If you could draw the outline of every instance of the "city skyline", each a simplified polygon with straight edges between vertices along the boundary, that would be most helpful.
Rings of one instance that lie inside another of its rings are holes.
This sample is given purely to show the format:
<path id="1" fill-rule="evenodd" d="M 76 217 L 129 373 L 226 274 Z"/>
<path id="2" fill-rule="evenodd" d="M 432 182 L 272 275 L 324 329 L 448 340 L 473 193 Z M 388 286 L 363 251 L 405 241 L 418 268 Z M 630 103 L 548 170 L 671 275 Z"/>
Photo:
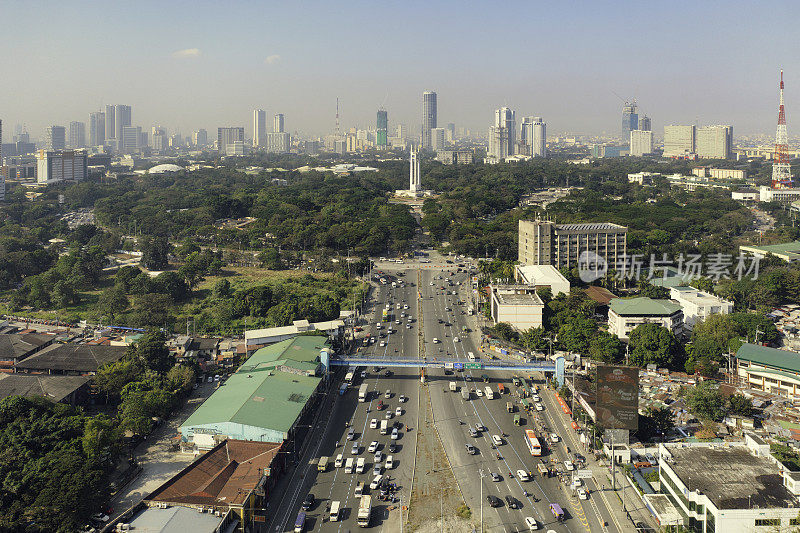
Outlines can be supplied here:
<path id="1" fill-rule="evenodd" d="M 180 3 L 167 5 L 145 2 L 129 18 L 112 6 L 88 18 L 79 6 L 50 5 L 45 12 L 13 4 L 2 7 L 10 20 L 17 20 L 0 38 L 14 53 L 7 58 L 8 84 L 0 99 L 0 110 L 7 125 L 25 124 L 30 133 L 39 138 L 47 126 L 89 121 L 89 113 L 102 110 L 109 103 L 124 102 L 137 110 L 133 122 L 147 129 L 156 123 L 186 135 L 201 128 L 211 131 L 222 125 L 243 125 L 249 133 L 253 109 L 260 108 L 273 115 L 279 110 L 291 119 L 291 132 L 320 137 L 335 130 L 335 98 L 339 97 L 342 129 L 373 127 L 376 109 L 382 105 L 390 114 L 390 129 L 403 122 L 415 136 L 422 122 L 420 96 L 426 89 L 438 92 L 438 121 L 484 133 L 495 109 L 506 105 L 522 114 L 547 117 L 551 132 L 618 135 L 622 100 L 636 98 L 641 113 L 652 117 L 656 134 L 669 124 L 733 124 L 738 135 L 774 133 L 774 76 L 781 67 L 786 73 L 788 122 L 800 114 L 800 95 L 800 64 L 787 54 L 791 46 L 787 22 L 800 12 L 797 5 L 783 3 L 784 18 L 776 22 L 766 12 L 755 11 L 747 20 L 753 31 L 721 37 L 706 31 L 709 24 L 722 25 L 739 18 L 738 3 L 726 4 L 726 10 L 686 2 L 670 7 L 582 3 L 541 11 L 535 6 L 513 1 L 505 7 L 519 18 L 536 17 L 540 41 L 551 43 L 533 62 L 528 53 L 498 54 L 499 45 L 483 22 L 493 11 L 492 5 L 466 6 L 445 2 L 426 7 L 431 15 L 410 31 L 388 24 L 383 39 L 399 45 L 378 51 L 366 46 L 352 58 L 324 61 L 348 25 L 367 28 L 386 18 L 390 9 L 357 2 L 344 10 L 320 4 L 307 11 L 291 5 L 263 6 L 240 5 L 238 9 L 201 8 L 192 14 L 193 25 L 175 26 L 173 22 L 184 10 Z M 652 46 L 634 47 L 619 36 L 617 28 L 647 26 Z M 135 36 L 136 47 L 110 42 L 88 28 L 113 23 L 118 32 Z M 318 29 L 299 41 L 280 20 L 301 20 Z M 453 51 L 445 64 L 425 52 L 443 41 Z M 59 78 L 58 91 L 48 84 L 31 88 L 26 79 Z M 237 26 L 237 39 L 229 43 L 218 29 Z M 66 38 L 76 27 L 87 29 L 80 43 Z M 437 24 L 439 16 L 455 17 L 452 24 Z M 248 80 L 236 87 L 228 86 L 231 79 Z M 767 31 L 776 37 L 765 41 L 758 36 Z M 590 51 L 605 48 L 602 55 Z"/>

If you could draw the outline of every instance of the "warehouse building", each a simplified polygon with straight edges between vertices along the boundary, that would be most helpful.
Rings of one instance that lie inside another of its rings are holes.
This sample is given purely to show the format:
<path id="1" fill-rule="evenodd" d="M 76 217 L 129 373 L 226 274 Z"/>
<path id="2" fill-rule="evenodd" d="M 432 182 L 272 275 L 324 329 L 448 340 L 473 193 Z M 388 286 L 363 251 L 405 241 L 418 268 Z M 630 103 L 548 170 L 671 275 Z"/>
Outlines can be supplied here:
<path id="1" fill-rule="evenodd" d="M 278 443 L 290 441 L 289 450 L 293 450 L 292 443 L 305 437 L 309 420 L 324 391 L 324 381 L 321 377 L 328 354 L 327 338 L 320 336 L 301 336 L 259 349 L 192 414 L 179 429 L 184 450 L 196 452 L 211 449 L 224 439 Z"/>

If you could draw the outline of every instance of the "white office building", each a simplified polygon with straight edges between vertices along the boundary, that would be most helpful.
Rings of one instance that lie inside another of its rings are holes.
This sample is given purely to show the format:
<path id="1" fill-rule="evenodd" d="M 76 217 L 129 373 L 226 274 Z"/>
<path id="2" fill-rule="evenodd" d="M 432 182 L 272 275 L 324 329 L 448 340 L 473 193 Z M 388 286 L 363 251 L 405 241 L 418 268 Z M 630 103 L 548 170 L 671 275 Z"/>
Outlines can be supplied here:
<path id="1" fill-rule="evenodd" d="M 729 125 L 702 126 L 696 129 L 696 151 L 699 158 L 710 159 L 729 159 L 732 153 L 733 133 L 733 127 Z"/>
<path id="2" fill-rule="evenodd" d="M 631 331 L 641 324 L 654 323 L 666 328 L 676 335 L 682 334 L 683 328 L 683 314 L 680 304 L 667 300 L 658 300 L 645 297 L 635 298 L 616 298 L 610 301 L 608 317 L 609 332 L 621 339 L 628 339 Z"/>
<path id="3" fill-rule="evenodd" d="M 681 125 L 670 125 L 664 127 L 664 148 L 663 153 L 664 157 L 683 157 L 692 156 L 696 150 L 696 127 L 692 125 L 685 126 Z"/>
<path id="4" fill-rule="evenodd" d="M 118 151 L 123 154 L 130 154 L 139 151 L 142 147 L 142 134 L 141 127 L 137 126 L 123 126 L 121 129 L 121 136 L 118 140 Z"/>
<path id="5" fill-rule="evenodd" d="M 40 183 L 49 183 L 70 180 L 76 181 L 86 179 L 88 175 L 88 160 L 86 152 L 82 150 L 61 150 L 55 151 L 39 150 L 36 155 L 37 159 L 37 181 Z"/>
<path id="6" fill-rule="evenodd" d="M 630 150 L 629 155 L 635 157 L 640 157 L 646 155 L 651 154 L 653 150 L 653 132 L 646 130 L 632 130 L 630 133 Z"/>
<path id="7" fill-rule="evenodd" d="M 498 284 L 490 286 L 491 296 L 490 302 L 492 318 L 495 324 L 502 322 L 508 323 L 515 329 L 519 331 L 525 331 L 531 328 L 542 327 L 544 303 L 536 293 L 536 287 L 522 284 Z"/>
<path id="8" fill-rule="evenodd" d="M 284 153 L 289 152 L 290 146 L 290 134 L 286 132 L 271 132 L 266 134 L 266 151 L 272 153 Z"/>
<path id="9" fill-rule="evenodd" d="M 691 329 L 698 322 L 704 321 L 710 316 L 718 314 L 729 314 L 733 312 L 734 303 L 724 299 L 703 291 L 690 287 L 679 286 L 670 288 L 670 298 L 675 301 L 680 305 L 683 312 L 684 324 Z"/>
<path id="10" fill-rule="evenodd" d="M 446 132 L 445 128 L 431 128 L 431 149 L 435 151 L 442 150 L 446 148 Z"/>
<path id="11" fill-rule="evenodd" d="M 515 112 L 509 108 L 503 107 L 495 111 L 495 119 L 494 124 L 489 130 L 489 146 L 487 156 L 496 161 L 501 161 L 514 154 L 514 149 L 516 141 L 516 127 Z"/>
<path id="12" fill-rule="evenodd" d="M 519 283 L 535 287 L 536 289 L 545 288 L 549 288 L 553 297 L 559 294 L 569 295 L 570 289 L 570 283 L 557 268 L 551 265 L 515 265 L 515 280 Z"/>
<path id="13" fill-rule="evenodd" d="M 279 113 L 274 116 L 273 127 L 273 133 L 285 133 L 285 117 L 283 113 Z"/>
<path id="14" fill-rule="evenodd" d="M 257 109 L 253 111 L 253 147 L 263 147 L 266 143 L 266 111 L 261 109 Z"/>

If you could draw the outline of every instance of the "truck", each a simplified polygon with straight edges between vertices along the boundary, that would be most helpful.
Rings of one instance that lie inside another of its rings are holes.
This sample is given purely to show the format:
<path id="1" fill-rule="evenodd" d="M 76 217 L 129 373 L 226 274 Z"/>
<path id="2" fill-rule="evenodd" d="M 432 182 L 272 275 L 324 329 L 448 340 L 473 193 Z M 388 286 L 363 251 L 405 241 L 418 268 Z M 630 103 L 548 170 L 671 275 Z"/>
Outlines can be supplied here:
<path id="1" fill-rule="evenodd" d="M 449 384 L 449 388 L 451 392 L 457 392 L 458 389 L 455 381 L 450 381 Z"/>
<path id="2" fill-rule="evenodd" d="M 362 527 L 368 527 L 370 522 L 372 504 L 370 495 L 363 495 L 362 494 L 357 517 L 358 526 Z"/>
<path id="3" fill-rule="evenodd" d="M 494 392 L 489 385 L 484 388 L 486 398 L 490 400 L 494 398 Z"/>
<path id="4" fill-rule="evenodd" d="M 339 520 L 340 506 L 341 505 L 340 501 L 333 501 L 331 504 L 329 514 L 329 520 L 332 522 L 336 522 Z"/>
<path id="5" fill-rule="evenodd" d="M 469 390 L 465 387 L 462 387 L 461 392 L 461 396 L 464 401 L 470 400 L 470 394 Z"/>
<path id="6" fill-rule="evenodd" d="M 356 467 L 356 474 L 361 474 L 364 472 L 365 464 L 365 458 L 360 456 L 357 460 Z"/>
<path id="7" fill-rule="evenodd" d="M 380 430 L 380 435 L 384 435 L 388 434 L 388 420 L 385 419 L 381 421 Z"/>
<path id="8" fill-rule="evenodd" d="M 368 384 L 365 383 L 360 386 L 358 399 L 360 403 L 365 403 L 368 395 Z"/>
<path id="9" fill-rule="evenodd" d="M 499 384 L 498 385 L 498 391 L 500 395 L 501 395 L 505 394 L 506 390 L 506 387 L 501 383 Z"/>
<path id="10" fill-rule="evenodd" d="M 545 477 L 549 477 L 549 470 L 548 468 L 545 464 L 541 463 L 537 465 L 537 468 L 540 474 Z"/>
<path id="11" fill-rule="evenodd" d="M 469 351 L 467 355 L 468 359 L 468 360 L 473 362 L 477 360 L 476 356 L 475 355 L 472 351 Z"/>

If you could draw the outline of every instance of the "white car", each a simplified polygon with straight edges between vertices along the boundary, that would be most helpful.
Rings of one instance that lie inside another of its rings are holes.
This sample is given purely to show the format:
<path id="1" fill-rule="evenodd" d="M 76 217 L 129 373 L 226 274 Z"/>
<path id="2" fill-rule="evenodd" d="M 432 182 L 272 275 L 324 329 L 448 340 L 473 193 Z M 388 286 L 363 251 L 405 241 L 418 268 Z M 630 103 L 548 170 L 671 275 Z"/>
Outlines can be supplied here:
<path id="1" fill-rule="evenodd" d="M 402 409 L 402 408 L 398 406 L 395 410 L 395 414 L 396 416 L 400 416 L 403 414 Z"/>
<path id="2" fill-rule="evenodd" d="M 533 517 L 526 517 L 525 519 L 525 523 L 528 528 L 529 531 L 538 530 L 539 528 L 538 524 L 536 521 Z"/>
<path id="3" fill-rule="evenodd" d="M 499 446 L 503 444 L 503 441 L 500 436 L 495 434 L 491 436 L 493 443 L 497 446 Z"/>
<path id="4" fill-rule="evenodd" d="M 384 396 L 385 399 L 390 399 L 392 394 L 391 391 L 392 390 L 386 390 Z"/>
<path id="5" fill-rule="evenodd" d="M 377 450 L 379 443 L 376 441 L 372 441 L 369 446 L 368 448 L 368 452 L 371 453 L 375 453 Z"/>
<path id="6" fill-rule="evenodd" d="M 392 439 L 390 440 L 398 440 L 399 436 L 399 432 L 397 428 L 393 428 L 390 438 Z"/>
<path id="7" fill-rule="evenodd" d="M 574 470 L 574 466 L 572 462 L 567 460 L 568 461 L 564 461 L 564 464 L 567 471 L 572 471 Z"/>
<path id="8" fill-rule="evenodd" d="M 519 469 L 521 470 L 517 470 L 517 476 L 519 480 L 525 482 L 525 481 L 529 481 L 530 479 L 526 471 Z"/>
<path id="9" fill-rule="evenodd" d="M 393 418 L 393 413 L 391 410 L 387 410 L 385 414 L 385 419 L 388 420 Z"/>
<path id="10" fill-rule="evenodd" d="M 380 347 L 384 347 L 386 346 L 386 342 L 385 341 L 381 341 L 379 345 Z"/>
<path id="11" fill-rule="evenodd" d="M 461 341 L 460 340 L 459 337 L 454 337 L 453 341 L 457 343 Z"/>
<path id="12" fill-rule="evenodd" d="M 440 342 L 438 338 L 434 337 L 432 341 L 434 344 L 438 344 Z"/>
<path id="13" fill-rule="evenodd" d="M 376 329 L 380 330 L 381 328 L 382 330 L 382 325 L 381 323 L 377 323 L 376 325 Z"/>
<path id="14" fill-rule="evenodd" d="M 380 483 L 383 477 L 382 475 L 377 475 L 370 484 L 370 489 L 372 490 L 376 490 L 380 485 Z"/>
<path id="15" fill-rule="evenodd" d="M 385 468 L 388 470 L 393 468 L 393 457 L 392 455 L 388 455 L 386 458 L 385 464 Z"/>
<path id="16" fill-rule="evenodd" d="M 403 403 L 407 401 L 407 397 L 403 395 L 402 394 L 399 398 L 399 402 Z"/>
<path id="17" fill-rule="evenodd" d="M 559 438 L 557 434 L 553 433 L 550 434 L 550 439 L 552 443 L 557 443 L 559 440 Z"/>
<path id="18" fill-rule="evenodd" d="M 382 453 L 381 451 L 377 451 L 374 456 L 375 463 L 380 463 L 382 459 Z"/>
<path id="19" fill-rule="evenodd" d="M 475 393 L 478 397 L 482 397 L 484 393 L 483 392 L 480 388 L 479 388 L 474 391 Z"/>
<path id="20" fill-rule="evenodd" d="M 537 395 L 535 394 L 531 396 L 532 401 L 536 402 L 540 402 L 541 400 L 541 398 Z"/>
<path id="21" fill-rule="evenodd" d="M 543 406 L 539 403 L 536 403 L 535 405 L 535 409 L 538 411 L 542 411 L 544 410 Z"/>
<path id="22" fill-rule="evenodd" d="M 405 309 L 409 309 L 409 307 L 407 304 L 402 307 Z"/>
<path id="23" fill-rule="evenodd" d="M 583 481 L 579 478 L 575 478 L 572 483 L 572 486 L 575 488 L 583 486 Z"/>
<path id="24" fill-rule="evenodd" d="M 587 491 L 582 488 L 579 488 L 577 492 L 579 499 L 586 500 L 588 499 L 588 495 Z"/>
<path id="25" fill-rule="evenodd" d="M 376 429 L 378 425 L 377 419 L 373 418 L 370 422 L 370 428 L 372 429 Z"/>

